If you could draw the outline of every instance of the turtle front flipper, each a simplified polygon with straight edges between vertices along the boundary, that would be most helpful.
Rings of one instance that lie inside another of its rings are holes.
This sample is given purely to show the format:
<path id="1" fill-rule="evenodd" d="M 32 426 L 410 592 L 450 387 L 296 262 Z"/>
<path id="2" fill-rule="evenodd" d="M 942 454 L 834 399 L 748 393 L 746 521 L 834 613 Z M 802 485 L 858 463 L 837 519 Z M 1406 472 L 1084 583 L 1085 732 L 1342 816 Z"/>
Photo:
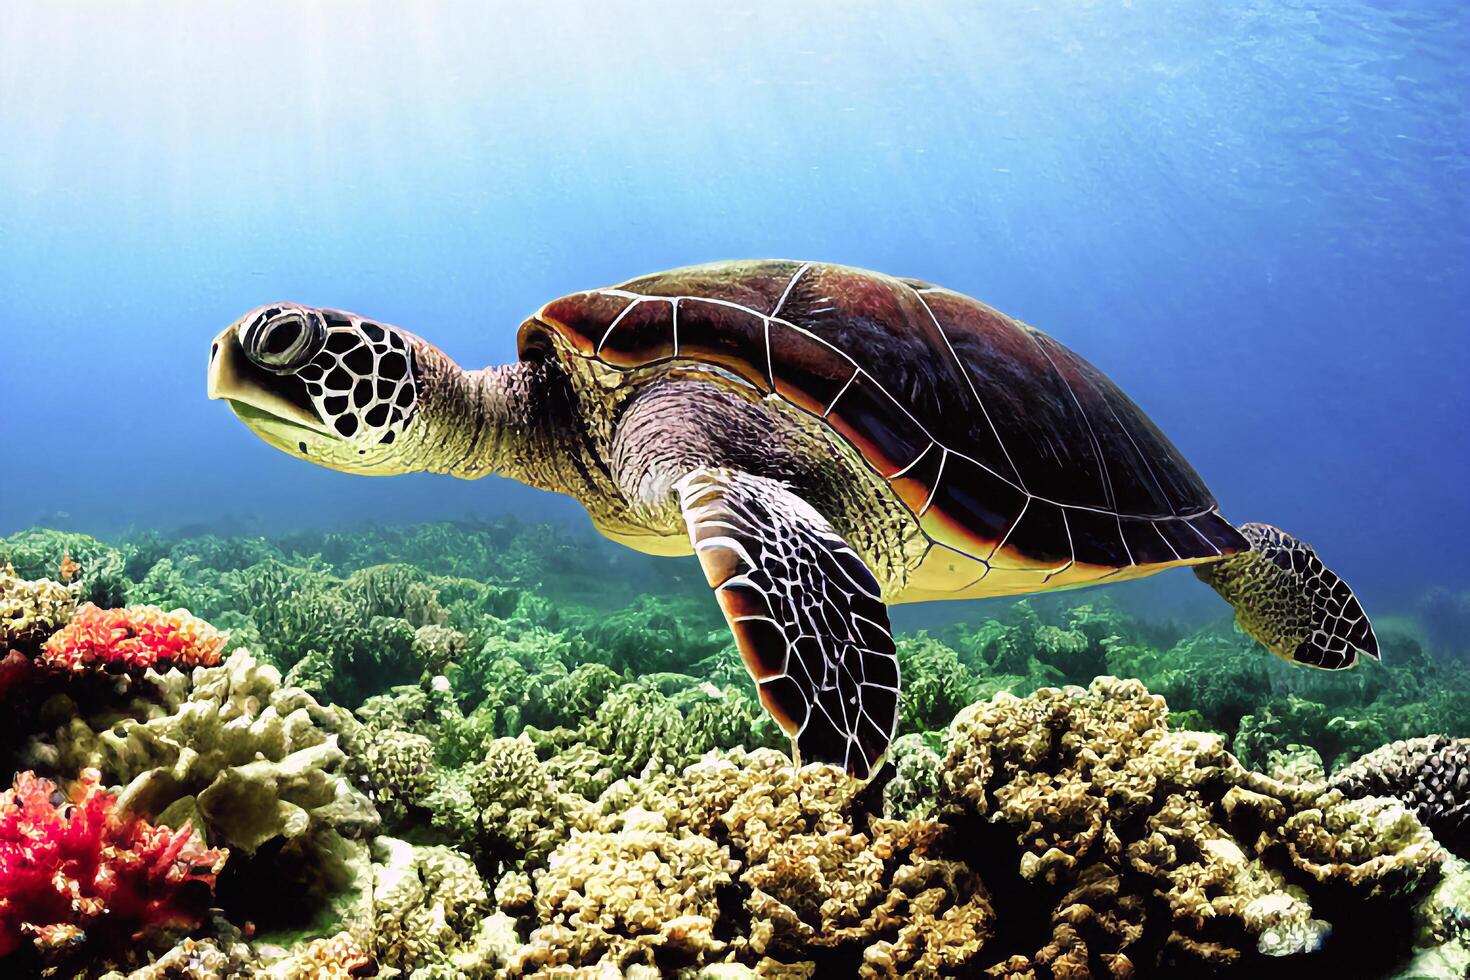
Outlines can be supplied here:
<path id="1" fill-rule="evenodd" d="M 1235 608 L 1238 626 L 1273 653 L 1290 661 L 1324 669 L 1342 669 L 1354 666 L 1360 654 L 1379 659 L 1379 650 L 1373 627 L 1349 585 L 1321 562 L 1312 546 L 1266 523 L 1249 523 L 1238 528 L 1251 547 L 1218 562 L 1196 567 L 1196 574 Z"/>
<path id="2" fill-rule="evenodd" d="M 889 619 L 873 574 L 819 513 L 780 482 L 727 469 L 697 469 L 677 482 L 676 487 L 692 544 L 728 622 L 765 708 L 792 739 L 800 760 L 831 763 L 862 779 L 871 775 L 892 740 L 898 713 L 899 671 Z"/>

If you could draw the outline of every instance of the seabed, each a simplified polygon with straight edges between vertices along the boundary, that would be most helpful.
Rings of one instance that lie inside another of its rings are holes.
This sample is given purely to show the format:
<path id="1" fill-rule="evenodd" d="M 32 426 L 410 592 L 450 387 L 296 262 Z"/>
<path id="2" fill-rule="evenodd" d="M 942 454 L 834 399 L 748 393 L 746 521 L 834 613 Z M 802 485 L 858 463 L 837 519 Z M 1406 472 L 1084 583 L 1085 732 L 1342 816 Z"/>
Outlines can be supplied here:
<path id="1" fill-rule="evenodd" d="M 502 521 L 262 536 L 141 532 L 107 541 L 38 528 L 0 539 L 0 711 L 9 790 L 0 799 L 0 974 L 69 977 L 796 977 L 1467 976 L 1470 954 L 1470 595 L 1429 594 L 1411 617 L 1379 619 L 1384 660 L 1338 676 L 1280 664 L 1222 621 L 1200 629 L 1137 619 L 1099 590 L 975 608 L 972 624 L 899 636 L 903 720 L 887 766 L 867 784 L 825 766 L 794 767 L 784 736 L 764 714 L 701 578 L 557 528 Z"/>

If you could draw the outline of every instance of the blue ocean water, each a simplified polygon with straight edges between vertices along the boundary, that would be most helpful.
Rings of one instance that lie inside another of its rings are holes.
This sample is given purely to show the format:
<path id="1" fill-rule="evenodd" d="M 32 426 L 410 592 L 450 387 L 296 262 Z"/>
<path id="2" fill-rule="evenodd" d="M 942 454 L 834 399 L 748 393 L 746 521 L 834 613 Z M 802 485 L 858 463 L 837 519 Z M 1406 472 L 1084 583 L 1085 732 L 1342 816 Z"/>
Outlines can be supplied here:
<path id="1" fill-rule="evenodd" d="M 420 332 L 470 367 L 512 358 L 517 323 L 549 297 L 663 268 L 726 257 L 777 256 L 842 262 L 930 280 L 970 293 L 1049 332 L 1117 379 L 1189 456 L 1234 520 L 1268 519 L 1315 543 L 1372 607 L 1407 603 L 1431 584 L 1470 584 L 1470 449 L 1463 426 L 1470 413 L 1470 19 L 1459 2 L 992 2 L 978 3 L 476 4 L 5 4 L 0 21 L 0 534 L 38 522 L 92 532 L 225 520 L 243 529 L 505 513 L 583 522 L 575 504 L 498 479 L 468 485 L 443 476 L 368 480 L 311 467 L 269 449 L 203 393 L 207 344 L 219 329 L 252 306 L 279 298 L 350 309 Z"/>

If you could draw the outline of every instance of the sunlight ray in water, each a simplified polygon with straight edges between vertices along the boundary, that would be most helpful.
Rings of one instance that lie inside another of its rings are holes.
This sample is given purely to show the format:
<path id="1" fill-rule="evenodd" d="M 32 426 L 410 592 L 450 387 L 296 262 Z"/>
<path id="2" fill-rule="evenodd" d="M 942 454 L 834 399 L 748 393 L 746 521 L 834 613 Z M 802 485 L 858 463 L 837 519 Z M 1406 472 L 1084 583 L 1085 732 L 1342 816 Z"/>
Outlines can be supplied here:
<path id="1" fill-rule="evenodd" d="M 0 975 L 101 977 L 1067 977 L 1467 977 L 1470 966 L 1470 590 L 1465 310 L 1470 308 L 1470 33 L 1460 3 L 1102 0 L 883 3 L 302 3 L 264 2 L 0 6 L 0 877 Z"/>

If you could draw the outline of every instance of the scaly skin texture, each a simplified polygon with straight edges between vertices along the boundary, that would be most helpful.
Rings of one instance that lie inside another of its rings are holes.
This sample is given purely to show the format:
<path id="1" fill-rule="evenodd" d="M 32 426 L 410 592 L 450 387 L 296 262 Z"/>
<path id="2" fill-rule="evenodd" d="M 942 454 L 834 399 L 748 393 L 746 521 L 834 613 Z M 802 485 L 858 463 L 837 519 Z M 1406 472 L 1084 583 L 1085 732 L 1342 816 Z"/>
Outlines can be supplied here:
<path id="1" fill-rule="evenodd" d="M 1331 670 L 1352 665 L 1360 652 L 1377 659 L 1378 647 L 1372 627 L 1351 589 L 1319 559 L 1312 547 L 1273 526 L 1250 522 L 1239 528 L 1252 548 L 1213 564 L 1196 567 L 1196 574 L 1235 608 L 1238 625 L 1274 654 L 1288 660 Z"/>
<path id="2" fill-rule="evenodd" d="M 830 430 L 774 399 L 755 399 L 708 376 L 689 375 L 658 379 L 647 384 L 621 414 L 611 453 L 611 471 L 627 507 L 627 521 L 675 539 L 687 553 L 687 535 L 673 487 L 675 482 L 699 467 L 723 467 L 784 482 L 828 519 L 879 580 L 885 595 L 900 592 L 909 572 L 922 554 L 924 540 L 910 514 Z"/>
<path id="3" fill-rule="evenodd" d="M 705 466 L 728 467 L 786 482 L 825 515 L 875 574 L 886 597 L 899 593 L 927 544 L 912 516 L 850 448 L 826 426 L 781 401 L 762 398 L 720 376 L 696 371 L 615 372 L 583 358 L 520 363 L 468 373 L 428 344 L 418 352 L 422 382 L 419 413 L 403 439 L 398 462 L 405 467 L 474 479 L 494 473 L 573 497 L 585 507 L 600 532 L 639 550 L 666 555 L 692 553 L 673 484 L 693 469 Z"/>
<path id="4" fill-rule="evenodd" d="M 575 403 L 576 397 L 565 373 L 556 365 L 522 362 L 467 372 L 437 350 L 420 350 L 420 412 L 405 434 L 400 458 L 408 468 L 474 479 L 497 473 L 536 487 L 583 497 L 604 489 L 586 471 L 588 461 L 578 454 L 580 422 Z"/>
<path id="5" fill-rule="evenodd" d="M 778 398 L 766 398 L 731 377 L 708 369 L 663 365 L 619 371 L 556 343 L 521 362 L 468 372 L 437 347 L 408 332 L 347 313 L 280 303 L 254 310 L 216 337 L 210 359 L 209 394 L 226 401 L 246 425 L 274 447 L 303 460 L 345 472 L 369 475 L 432 472 L 472 479 L 494 474 L 571 496 L 583 505 L 602 534 L 655 555 L 691 553 L 672 484 L 698 466 L 727 467 L 788 483 L 827 517 L 871 568 L 888 596 L 901 590 L 928 543 L 910 514 L 851 447 L 828 426 Z"/>
<path id="6" fill-rule="evenodd" d="M 608 358 L 599 353 L 622 313 L 604 324 L 581 293 L 568 310 L 591 320 L 591 334 L 552 330 L 536 319 L 522 344 L 522 362 L 467 372 L 440 350 L 412 334 L 346 313 L 280 303 L 251 312 L 217 337 L 211 351 L 209 388 L 266 441 L 289 454 L 342 471 L 381 475 L 428 470 L 472 479 L 495 473 L 580 501 L 602 534 L 640 551 L 671 555 L 691 553 L 673 489 L 677 481 L 699 468 L 725 469 L 779 482 L 817 509 L 873 573 L 884 601 L 972 597 L 1071 587 L 1094 580 L 1056 577 L 1079 562 L 1053 568 L 1009 539 L 1024 524 L 1021 516 L 989 548 L 990 562 L 954 548 L 933 548 L 918 519 L 936 499 L 938 482 L 921 496 L 896 489 L 864 440 L 885 441 L 878 422 L 850 432 L 840 416 L 768 390 L 727 363 L 691 344 L 689 359 L 680 358 L 677 329 L 669 353 L 642 359 L 613 345 Z M 1235 607 L 1242 627 L 1277 655 L 1327 670 L 1351 666 L 1359 654 L 1378 656 L 1372 628 L 1349 588 L 1303 543 L 1265 524 L 1242 527 L 1252 549 L 1198 572 Z M 1212 561 L 1224 547 L 1196 529 L 1202 553 L 1160 538 L 1174 560 L 1129 561 L 1129 568 L 1093 567 L 1101 576 L 1136 577 L 1176 564 Z M 983 509 L 959 507 L 955 521 L 984 523 Z M 622 327 L 636 348 L 641 328 L 636 317 Z M 1215 528 L 1234 550 L 1243 542 L 1224 525 Z M 947 521 L 945 504 L 930 522 L 932 534 Z M 948 491 L 985 495 L 981 486 L 955 485 Z M 950 452 L 945 449 L 932 480 L 939 481 Z"/>
<path id="7" fill-rule="evenodd" d="M 1245 551 L 1216 563 L 1198 568 L 1196 575 L 1215 589 L 1236 611 L 1236 619 L 1241 629 L 1256 639 L 1277 656 L 1290 660 L 1292 652 L 1311 632 L 1310 603 L 1302 594 L 1289 588 L 1292 574 L 1280 568 L 1258 551 Z"/>
<path id="8" fill-rule="evenodd" d="M 305 459 L 351 471 L 426 471 L 473 479 L 495 474 L 572 497 L 584 506 L 601 532 L 633 548 L 658 554 L 689 554 L 691 550 L 673 485 L 680 478 L 699 466 L 728 467 L 786 482 L 830 519 L 880 581 L 885 597 L 899 593 L 927 544 L 912 516 L 850 448 L 826 426 L 777 399 L 766 399 L 718 374 L 675 369 L 622 373 L 575 355 L 466 371 L 436 348 L 414 338 L 419 399 L 414 417 L 394 446 L 373 448 L 366 455 L 329 444 L 312 444 Z"/>

